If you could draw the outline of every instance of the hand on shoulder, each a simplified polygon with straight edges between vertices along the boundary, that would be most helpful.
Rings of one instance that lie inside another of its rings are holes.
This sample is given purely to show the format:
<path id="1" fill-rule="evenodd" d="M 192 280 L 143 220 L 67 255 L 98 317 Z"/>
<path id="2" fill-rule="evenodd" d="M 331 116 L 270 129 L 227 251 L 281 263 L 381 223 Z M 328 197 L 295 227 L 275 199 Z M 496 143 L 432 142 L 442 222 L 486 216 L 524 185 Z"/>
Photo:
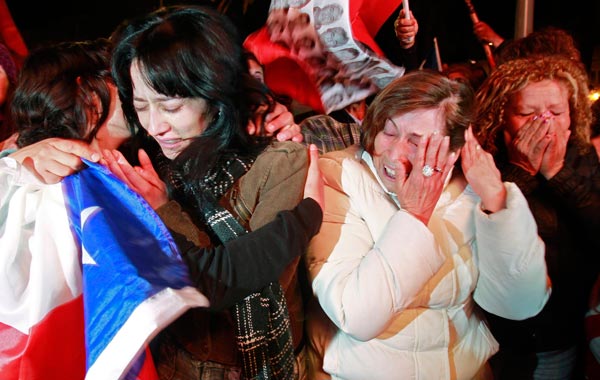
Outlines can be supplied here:
<path id="1" fill-rule="evenodd" d="M 57 138 L 49 138 L 27 146 L 17 150 L 9 155 L 10 156 L 39 178 L 43 182 L 49 184 L 60 182 L 65 177 L 76 172 L 81 169 L 82 163 L 81 159 L 84 158 L 93 162 L 99 162 L 101 155 L 95 151 L 86 143 L 81 141 Z"/>

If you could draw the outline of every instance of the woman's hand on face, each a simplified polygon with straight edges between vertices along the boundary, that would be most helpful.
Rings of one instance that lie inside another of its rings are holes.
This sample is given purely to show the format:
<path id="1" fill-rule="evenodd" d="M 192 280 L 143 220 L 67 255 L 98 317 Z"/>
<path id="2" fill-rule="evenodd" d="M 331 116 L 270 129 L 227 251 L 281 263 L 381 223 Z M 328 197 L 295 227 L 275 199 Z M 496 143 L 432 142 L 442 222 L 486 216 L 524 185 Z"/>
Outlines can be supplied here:
<path id="1" fill-rule="evenodd" d="M 506 190 L 501 179 L 501 175 L 495 164 L 494 160 L 491 154 L 483 150 L 472 133 L 471 126 L 465 132 L 465 144 L 461 151 L 461 161 L 462 169 L 466 179 L 473 189 L 480 197 L 482 201 L 482 207 L 486 210 L 492 212 L 498 211 L 506 207 Z"/>
<path id="2" fill-rule="evenodd" d="M 168 202 L 168 198 L 165 184 L 159 177 L 154 169 L 150 159 L 144 150 L 139 150 L 138 155 L 141 166 L 136 167 L 132 167 L 122 154 L 122 153 L 116 150 L 110 151 L 105 149 L 104 154 L 104 159 L 105 163 L 110 170 L 114 174 L 131 188 L 143 197 L 151 207 L 155 210 Z"/>
<path id="3" fill-rule="evenodd" d="M 96 163 L 100 159 L 101 155 L 93 150 L 87 143 L 81 141 L 57 138 L 49 138 L 24 147 L 9 155 L 38 177 L 43 182 L 49 184 L 60 182 L 63 178 L 80 170 L 82 166 L 81 157 Z"/>
<path id="4" fill-rule="evenodd" d="M 437 133 L 422 137 L 417 148 L 417 154 L 410 173 L 406 173 L 407 168 L 403 165 L 398 166 L 396 175 L 395 192 L 403 209 L 416 217 L 427 225 L 442 192 L 445 181 L 457 159 L 457 155 L 449 151 L 449 137 Z"/>
<path id="5" fill-rule="evenodd" d="M 264 119 L 266 133 L 269 137 L 275 134 L 278 141 L 287 141 L 289 140 L 297 142 L 302 142 L 303 138 L 300 127 L 294 122 L 293 114 L 283 105 L 276 102 L 272 112 L 266 115 Z M 248 125 L 247 130 L 250 135 L 253 135 L 259 132 L 256 123 L 251 120 Z"/>
<path id="6" fill-rule="evenodd" d="M 564 166 L 564 159 L 566 155 L 568 141 L 571 133 L 571 129 L 559 130 L 556 125 L 550 118 L 548 122 L 550 124 L 549 133 L 550 141 L 543 155 L 539 172 L 547 179 L 550 179 L 556 175 Z"/>
<path id="7" fill-rule="evenodd" d="M 319 155 L 318 149 L 314 144 L 310 144 L 309 149 L 309 166 L 304 189 L 304 198 L 312 198 L 318 203 L 324 212 L 324 182 L 318 165 Z"/>
<path id="8" fill-rule="evenodd" d="M 549 145 L 551 138 L 548 134 L 550 124 L 545 116 L 535 116 L 526 123 L 518 130 L 508 146 L 508 153 L 510 162 L 524 169 L 533 176 L 539 172 L 541 165 L 543 155 Z"/>

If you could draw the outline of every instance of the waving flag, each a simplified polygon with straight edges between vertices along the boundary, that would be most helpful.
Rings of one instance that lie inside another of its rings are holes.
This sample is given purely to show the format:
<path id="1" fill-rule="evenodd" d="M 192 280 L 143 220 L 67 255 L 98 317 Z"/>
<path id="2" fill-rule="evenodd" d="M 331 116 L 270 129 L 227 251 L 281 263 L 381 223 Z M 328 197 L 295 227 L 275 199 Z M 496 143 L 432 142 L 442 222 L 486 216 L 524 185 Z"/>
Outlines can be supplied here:
<path id="1" fill-rule="evenodd" d="M 152 209 L 139 197 L 100 165 L 88 163 L 88 168 L 64 180 L 62 185 L 23 184 L 5 181 L 5 175 L 0 175 L 0 215 L 5 218 L 0 229 L 0 268 L 9 278 L 0 277 L 0 362 L 0 376 L 3 380 L 28 379 L 155 379 L 156 375 L 147 346 L 148 340 L 190 307 L 208 306 L 208 300 L 192 287 L 187 275 L 187 271 L 167 230 Z"/>
<path id="2" fill-rule="evenodd" d="M 395 66 L 385 58 L 374 40 L 376 33 L 400 4 L 400 0 L 272 0 L 266 26 L 247 37 L 244 46 L 253 53 L 265 67 L 265 84 L 275 92 L 287 95 L 321 113 L 326 113 L 343 108 L 376 92 L 397 77 L 403 75 L 404 68 Z"/>

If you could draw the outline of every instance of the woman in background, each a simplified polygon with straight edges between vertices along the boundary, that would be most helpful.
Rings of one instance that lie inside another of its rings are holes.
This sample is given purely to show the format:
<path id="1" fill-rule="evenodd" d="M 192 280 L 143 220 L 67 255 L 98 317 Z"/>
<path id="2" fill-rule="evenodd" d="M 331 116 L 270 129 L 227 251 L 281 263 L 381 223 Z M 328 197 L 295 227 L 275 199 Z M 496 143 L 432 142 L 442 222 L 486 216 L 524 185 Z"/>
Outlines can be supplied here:
<path id="1" fill-rule="evenodd" d="M 512 321 L 493 315 L 488 316 L 491 329 L 501 346 L 500 353 L 491 361 L 498 379 L 566 379 L 581 378 L 581 352 L 583 345 L 583 321 L 592 285 L 598 273 L 600 245 L 596 236 L 600 226 L 600 168 L 595 150 L 590 141 L 591 108 L 588 98 L 587 76 L 579 61 L 565 56 L 549 55 L 540 57 L 510 60 L 498 67 L 481 87 L 477 95 L 479 106 L 474 128 L 483 147 L 494 155 L 503 179 L 515 183 L 524 194 L 538 226 L 539 233 L 546 246 L 545 255 L 553 291 L 547 304 L 537 316 L 521 321 Z"/>
<path id="2" fill-rule="evenodd" d="M 318 306 L 313 316 L 307 318 L 309 336 L 314 355 L 315 379 L 350 379 L 477 379 L 490 378 L 486 365 L 488 359 L 499 349 L 476 305 L 507 319 L 524 319 L 539 313 L 549 296 L 543 244 L 537 235 L 536 225 L 522 193 L 514 184 L 502 181 L 491 155 L 482 149 L 469 128 L 473 111 L 473 93 L 468 84 L 452 80 L 437 72 L 415 71 L 395 80 L 378 94 L 367 111 L 360 146 L 325 154 L 319 162 L 325 181 L 325 205 L 323 227 L 311 242 L 306 260 Z M 460 166 L 454 166 L 460 155 Z"/>

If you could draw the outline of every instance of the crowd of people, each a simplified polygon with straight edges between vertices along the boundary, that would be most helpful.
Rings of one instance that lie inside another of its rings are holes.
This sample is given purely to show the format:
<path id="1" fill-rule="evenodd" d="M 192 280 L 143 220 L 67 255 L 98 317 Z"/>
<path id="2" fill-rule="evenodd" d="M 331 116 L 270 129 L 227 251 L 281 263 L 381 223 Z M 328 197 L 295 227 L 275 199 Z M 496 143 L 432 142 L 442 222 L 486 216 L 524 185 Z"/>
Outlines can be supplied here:
<path id="1" fill-rule="evenodd" d="M 0 101 L 8 116 L 0 120 L 0 244 L 6 256 L 33 258 L 20 268 L 27 273 L 46 246 L 29 242 L 57 237 L 47 233 L 48 218 L 22 220 L 25 210 L 43 212 L 64 179 L 97 162 L 136 193 L 171 234 L 194 285 L 211 305 L 191 308 L 151 339 L 150 350 L 158 379 L 592 379 L 600 376 L 600 352 L 596 338 L 600 311 L 599 244 L 593 237 L 600 228 L 600 153 L 590 139 L 598 125 L 589 96 L 589 79 L 573 38 L 564 30 L 546 27 L 520 39 L 504 39 L 483 22 L 475 23 L 472 33 L 493 48 L 496 66 L 459 62 L 440 71 L 415 67 L 414 46 L 419 27 L 415 15 L 399 8 L 393 30 L 408 62 L 400 75 L 374 94 L 326 114 L 294 114 L 294 98 L 273 92 L 265 83 L 268 73 L 255 54 L 245 49 L 231 20 L 211 6 L 169 6 L 123 22 L 108 38 L 54 44 L 28 52 L 21 67 L 0 44 L 0 49 Z M 0 375 L 13 348 L 0 338 Z M 299 2 L 290 2 L 299 18 L 311 20 Z M 7 378 L 27 379 L 24 371 Z M 5 289 L 15 295 L 23 289 Z M 73 231 L 58 231 L 68 238 Z"/>

